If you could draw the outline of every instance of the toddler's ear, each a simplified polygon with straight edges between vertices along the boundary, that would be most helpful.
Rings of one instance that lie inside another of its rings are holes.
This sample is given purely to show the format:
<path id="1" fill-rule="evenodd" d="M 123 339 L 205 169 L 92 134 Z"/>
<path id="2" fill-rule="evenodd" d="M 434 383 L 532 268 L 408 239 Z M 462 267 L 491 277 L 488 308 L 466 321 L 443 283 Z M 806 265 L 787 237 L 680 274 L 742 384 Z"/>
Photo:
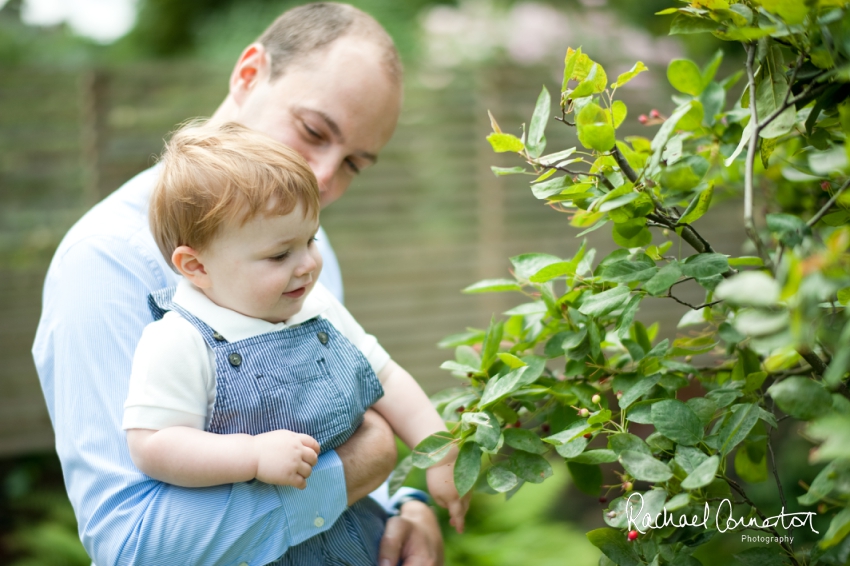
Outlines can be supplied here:
<path id="1" fill-rule="evenodd" d="M 210 286 L 210 280 L 199 255 L 197 251 L 190 247 L 185 245 L 181 245 L 175 249 L 172 255 L 172 262 L 177 271 L 198 288 L 206 288 Z"/>

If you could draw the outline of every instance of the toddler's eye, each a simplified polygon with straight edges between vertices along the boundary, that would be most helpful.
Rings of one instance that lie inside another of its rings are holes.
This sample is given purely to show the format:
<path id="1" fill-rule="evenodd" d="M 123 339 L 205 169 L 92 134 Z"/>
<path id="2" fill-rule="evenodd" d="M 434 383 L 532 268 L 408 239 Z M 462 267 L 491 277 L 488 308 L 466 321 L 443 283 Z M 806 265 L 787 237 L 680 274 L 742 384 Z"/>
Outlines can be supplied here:
<path id="1" fill-rule="evenodd" d="M 286 259 L 289 255 L 289 252 L 285 252 L 276 256 L 273 256 L 269 258 L 268 259 L 272 261 L 282 261 Z"/>

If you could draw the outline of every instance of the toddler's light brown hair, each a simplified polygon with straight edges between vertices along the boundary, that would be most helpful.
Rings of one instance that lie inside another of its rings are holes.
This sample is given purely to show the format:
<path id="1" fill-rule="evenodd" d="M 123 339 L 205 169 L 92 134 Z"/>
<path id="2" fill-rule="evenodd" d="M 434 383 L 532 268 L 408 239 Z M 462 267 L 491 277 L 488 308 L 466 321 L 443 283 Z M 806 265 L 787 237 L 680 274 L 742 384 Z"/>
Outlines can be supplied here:
<path id="1" fill-rule="evenodd" d="M 230 223 L 241 225 L 259 214 L 286 215 L 293 211 L 300 202 L 303 206 L 304 214 L 314 219 L 318 217 L 320 207 L 317 181 L 308 164 L 297 152 L 265 135 L 235 123 L 211 123 L 193 122 L 175 132 L 167 143 L 161 159 L 161 170 L 150 201 L 149 220 L 154 239 L 169 265 L 174 250 L 183 244 L 200 251 L 209 245 L 224 226 Z"/>

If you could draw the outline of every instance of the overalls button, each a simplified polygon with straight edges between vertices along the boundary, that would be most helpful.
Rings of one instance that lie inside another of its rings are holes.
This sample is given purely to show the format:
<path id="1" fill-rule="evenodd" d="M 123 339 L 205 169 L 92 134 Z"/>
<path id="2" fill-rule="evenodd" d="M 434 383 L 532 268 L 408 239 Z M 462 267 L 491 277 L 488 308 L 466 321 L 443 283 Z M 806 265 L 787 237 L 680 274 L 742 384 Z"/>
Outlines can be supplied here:
<path id="1" fill-rule="evenodd" d="M 228 357 L 228 361 L 232 366 L 236 367 L 240 366 L 242 362 L 242 358 L 240 354 L 236 353 L 231 353 Z"/>
<path id="2" fill-rule="evenodd" d="M 214 332 L 213 334 L 213 338 L 217 341 L 224 341 L 225 339 L 222 335 L 217 332 Z"/>
<path id="3" fill-rule="evenodd" d="M 319 340 L 322 345 L 326 345 L 329 341 L 329 337 L 327 333 L 323 332 L 318 332 L 317 336 Z"/>
<path id="4" fill-rule="evenodd" d="M 316 517 L 314 521 L 314 523 L 315 527 L 320 528 L 324 525 L 325 521 L 322 517 Z"/>

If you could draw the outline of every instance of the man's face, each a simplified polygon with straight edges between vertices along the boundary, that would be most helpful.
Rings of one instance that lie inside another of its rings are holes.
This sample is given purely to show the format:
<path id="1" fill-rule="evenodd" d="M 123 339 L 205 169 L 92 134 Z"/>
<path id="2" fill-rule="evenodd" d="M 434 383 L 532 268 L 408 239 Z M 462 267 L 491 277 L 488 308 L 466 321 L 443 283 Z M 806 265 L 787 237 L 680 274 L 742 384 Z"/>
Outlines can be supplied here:
<path id="1" fill-rule="evenodd" d="M 277 80 L 260 79 L 240 105 L 237 120 L 244 125 L 264 133 L 298 151 L 308 162 L 318 180 L 322 208 L 341 197 L 356 174 L 375 163 L 379 151 L 389 140 L 395 128 L 401 104 L 401 87 L 390 78 L 380 62 L 380 51 L 371 43 L 358 37 L 343 37 L 331 44 L 325 51 L 290 65 Z"/>

